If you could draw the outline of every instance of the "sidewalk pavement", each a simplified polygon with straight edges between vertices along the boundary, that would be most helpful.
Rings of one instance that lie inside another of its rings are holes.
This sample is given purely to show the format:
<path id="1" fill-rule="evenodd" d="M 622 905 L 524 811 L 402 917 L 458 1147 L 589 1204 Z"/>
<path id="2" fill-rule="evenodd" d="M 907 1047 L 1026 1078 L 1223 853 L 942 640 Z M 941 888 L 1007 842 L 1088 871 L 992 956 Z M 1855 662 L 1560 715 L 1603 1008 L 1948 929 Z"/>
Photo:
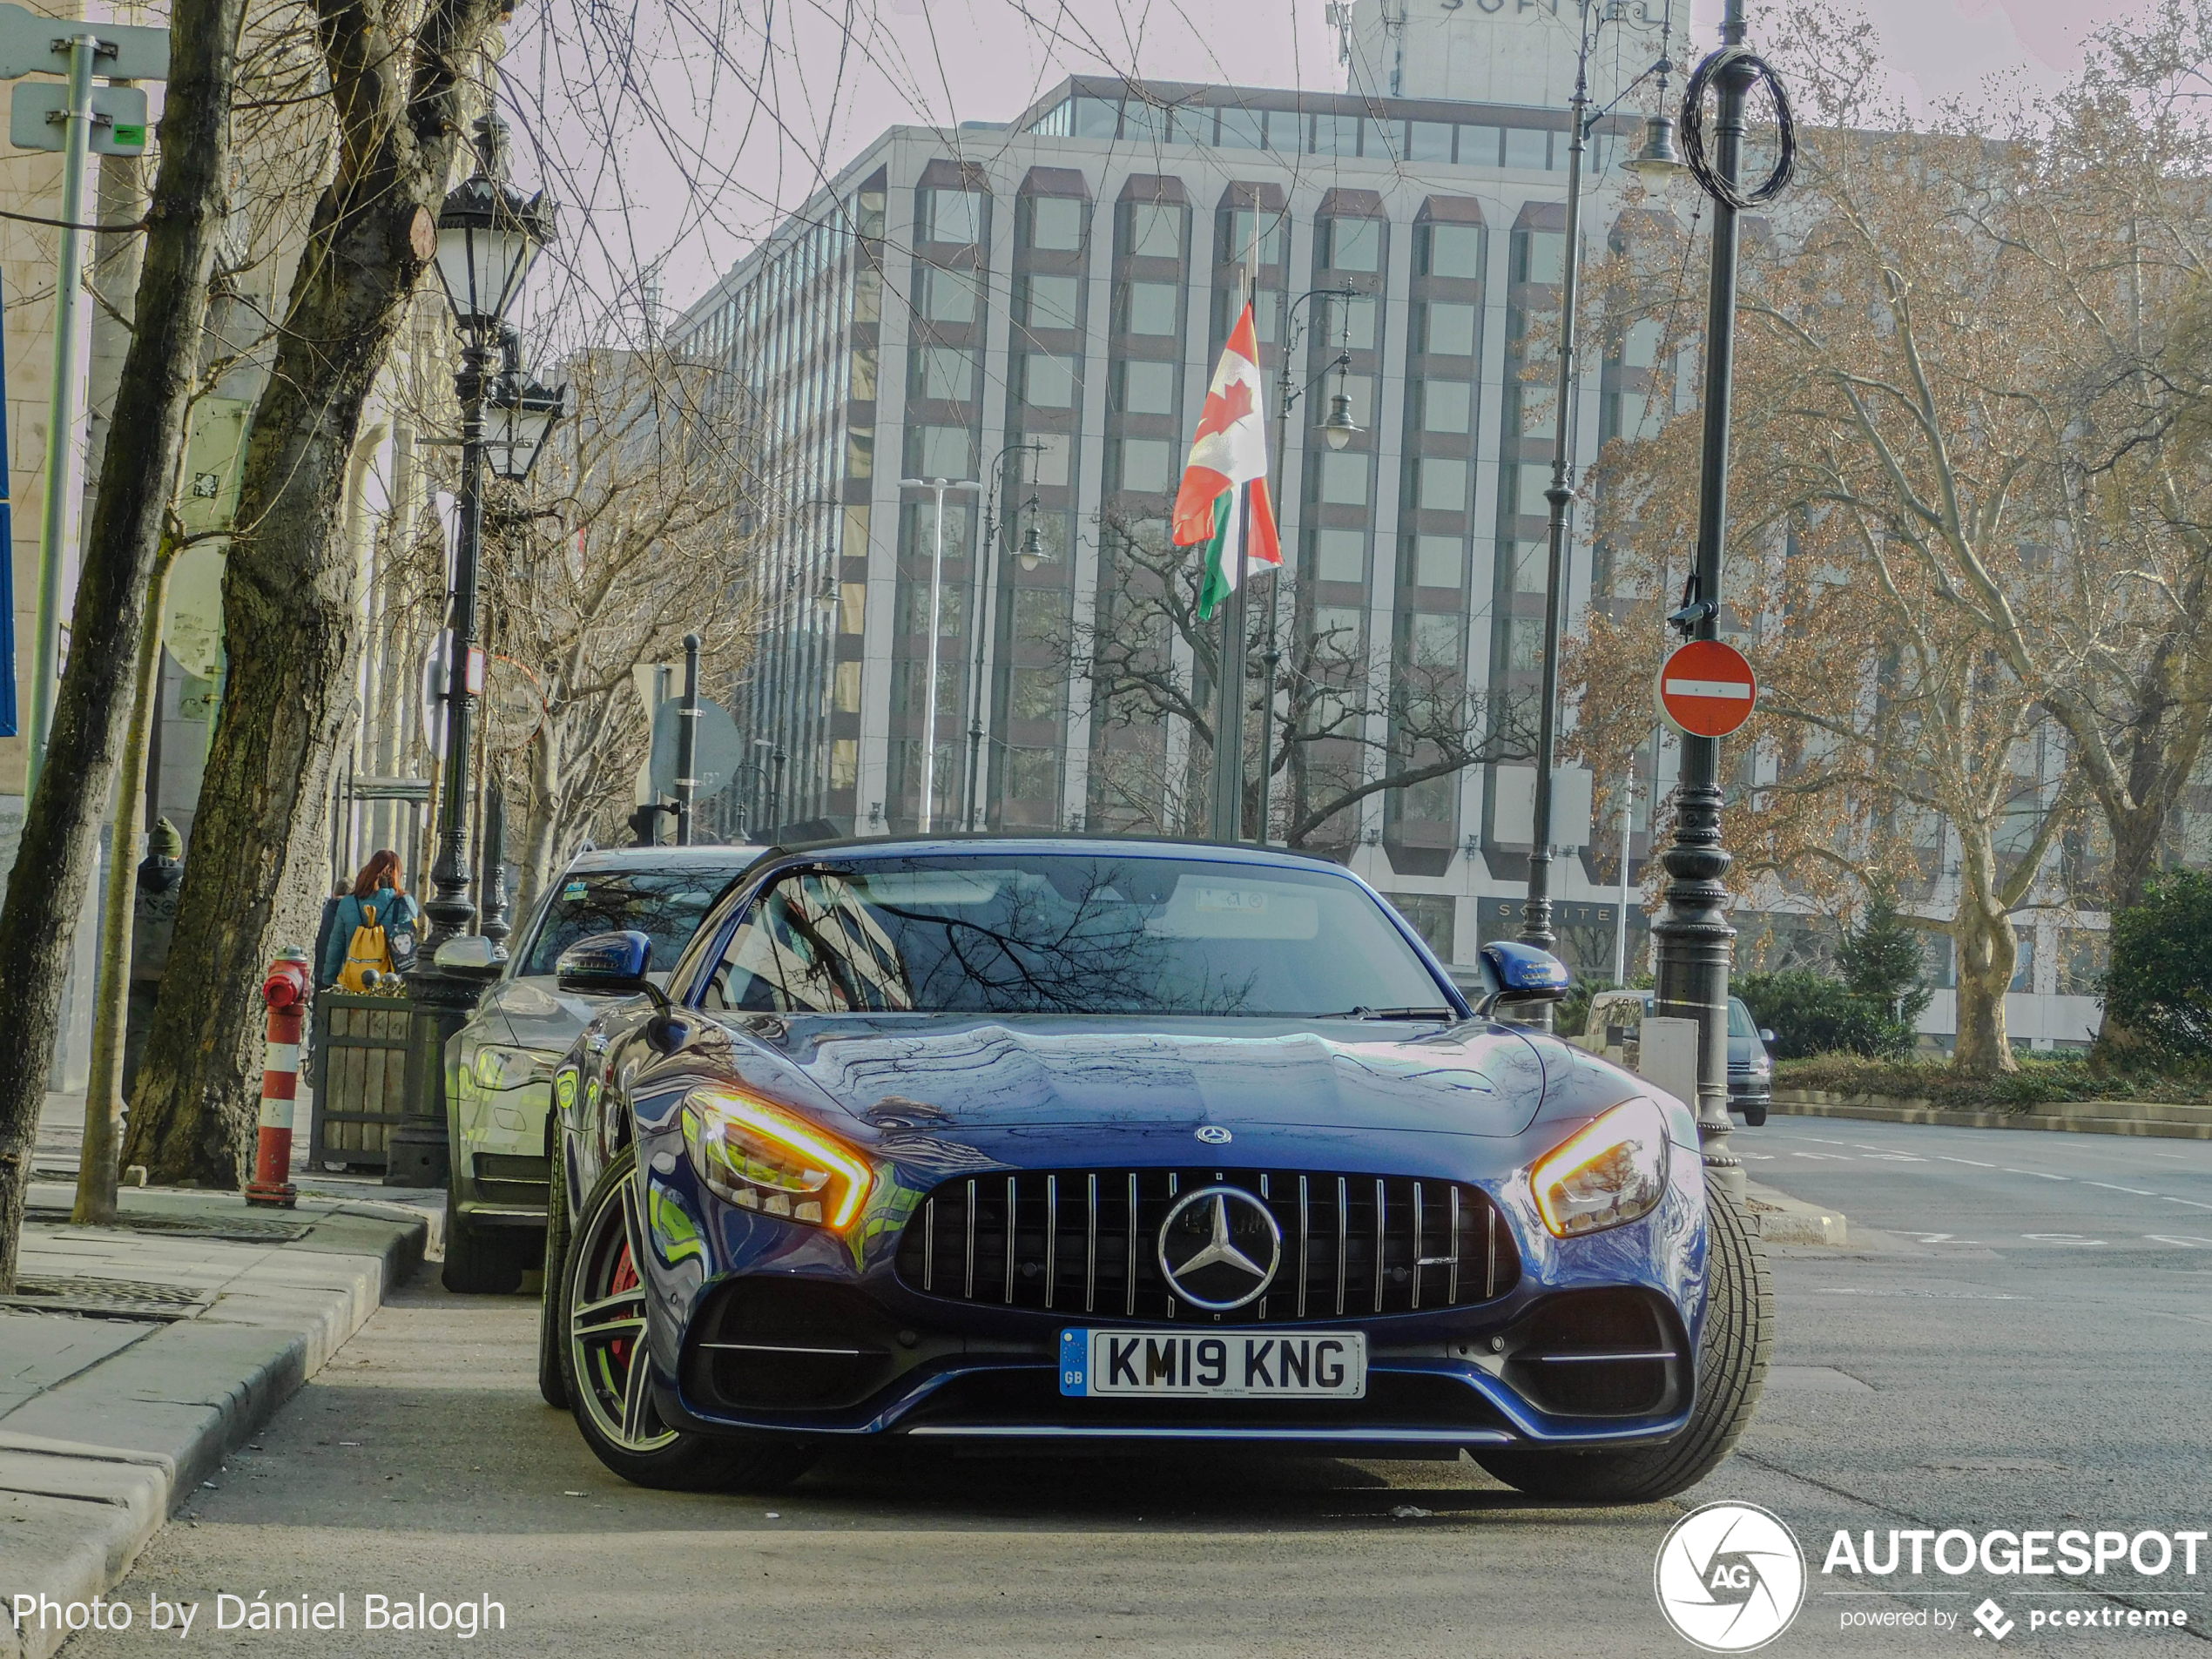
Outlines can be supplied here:
<path id="1" fill-rule="evenodd" d="M 237 1193 L 125 1188 L 118 1227 L 69 1227 L 83 1098 L 50 1095 L 37 1141 L 17 1296 L 0 1299 L 0 1659 L 45 1659 L 66 1639 L 71 1603 L 81 1625 L 92 1597 L 114 1587 L 158 1528 L 347 1340 L 437 1246 L 443 1195 L 293 1169 L 301 1196 L 296 1211 L 249 1208 Z M 27 1620 L 15 1618 L 18 1596 L 39 1599 Z"/>

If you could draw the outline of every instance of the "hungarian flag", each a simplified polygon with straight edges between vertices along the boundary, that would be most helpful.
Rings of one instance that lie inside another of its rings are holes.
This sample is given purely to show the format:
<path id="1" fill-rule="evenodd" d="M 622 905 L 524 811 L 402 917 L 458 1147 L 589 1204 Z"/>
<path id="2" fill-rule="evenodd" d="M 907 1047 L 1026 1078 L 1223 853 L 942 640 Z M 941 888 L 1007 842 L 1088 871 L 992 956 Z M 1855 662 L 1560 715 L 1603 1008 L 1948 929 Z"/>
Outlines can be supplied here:
<path id="1" fill-rule="evenodd" d="M 1237 485 L 1251 486 L 1251 543 L 1244 561 L 1256 570 L 1279 569 L 1282 556 L 1268 489 L 1264 386 L 1258 365 L 1254 313 L 1248 301 L 1229 337 L 1204 401 L 1173 510 L 1171 536 L 1177 547 L 1205 546 L 1206 566 L 1198 615 L 1207 620 L 1238 584 L 1241 530 Z"/>

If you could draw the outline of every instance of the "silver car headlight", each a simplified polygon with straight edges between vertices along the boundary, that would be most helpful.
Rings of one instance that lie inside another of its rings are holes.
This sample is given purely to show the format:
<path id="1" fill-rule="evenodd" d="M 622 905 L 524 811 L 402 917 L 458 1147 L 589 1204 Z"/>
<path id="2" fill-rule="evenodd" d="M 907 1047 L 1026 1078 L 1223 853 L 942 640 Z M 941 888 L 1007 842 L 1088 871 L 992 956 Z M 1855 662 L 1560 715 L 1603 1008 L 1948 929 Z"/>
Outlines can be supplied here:
<path id="1" fill-rule="evenodd" d="M 506 1045 L 485 1044 L 477 1049 L 470 1068 L 477 1087 L 489 1091 L 501 1091 L 549 1082 L 562 1056 L 550 1052 Z"/>

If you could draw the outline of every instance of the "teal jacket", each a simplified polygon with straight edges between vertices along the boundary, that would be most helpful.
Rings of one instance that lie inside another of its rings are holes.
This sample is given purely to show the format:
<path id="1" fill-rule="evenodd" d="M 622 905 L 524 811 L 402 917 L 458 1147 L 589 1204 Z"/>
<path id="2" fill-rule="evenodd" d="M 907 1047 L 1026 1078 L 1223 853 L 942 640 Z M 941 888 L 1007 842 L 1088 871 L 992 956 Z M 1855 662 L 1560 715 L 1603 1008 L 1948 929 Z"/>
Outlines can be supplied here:
<path id="1" fill-rule="evenodd" d="M 338 900 L 319 965 L 318 988 L 336 984 L 342 971 L 354 932 L 366 923 L 366 911 L 374 909 L 378 924 L 385 927 L 388 936 L 395 926 L 406 924 L 420 929 L 420 908 L 412 896 L 382 887 L 373 898 L 365 900 L 349 894 Z"/>

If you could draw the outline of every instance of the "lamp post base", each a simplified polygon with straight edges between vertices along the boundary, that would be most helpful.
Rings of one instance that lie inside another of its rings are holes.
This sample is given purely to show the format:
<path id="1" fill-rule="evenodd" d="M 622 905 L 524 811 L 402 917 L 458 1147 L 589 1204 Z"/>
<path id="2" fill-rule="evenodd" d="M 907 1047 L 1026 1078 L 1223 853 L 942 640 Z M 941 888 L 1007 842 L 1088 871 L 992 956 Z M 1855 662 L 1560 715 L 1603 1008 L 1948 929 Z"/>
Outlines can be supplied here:
<path id="1" fill-rule="evenodd" d="M 446 1186 L 451 1178 L 449 1072 L 446 1056 L 448 1045 L 472 1017 L 486 984 L 482 979 L 449 974 L 431 966 L 409 976 L 411 1010 L 406 1076 L 407 1116 L 388 1132 L 385 1185 L 432 1189 Z"/>

